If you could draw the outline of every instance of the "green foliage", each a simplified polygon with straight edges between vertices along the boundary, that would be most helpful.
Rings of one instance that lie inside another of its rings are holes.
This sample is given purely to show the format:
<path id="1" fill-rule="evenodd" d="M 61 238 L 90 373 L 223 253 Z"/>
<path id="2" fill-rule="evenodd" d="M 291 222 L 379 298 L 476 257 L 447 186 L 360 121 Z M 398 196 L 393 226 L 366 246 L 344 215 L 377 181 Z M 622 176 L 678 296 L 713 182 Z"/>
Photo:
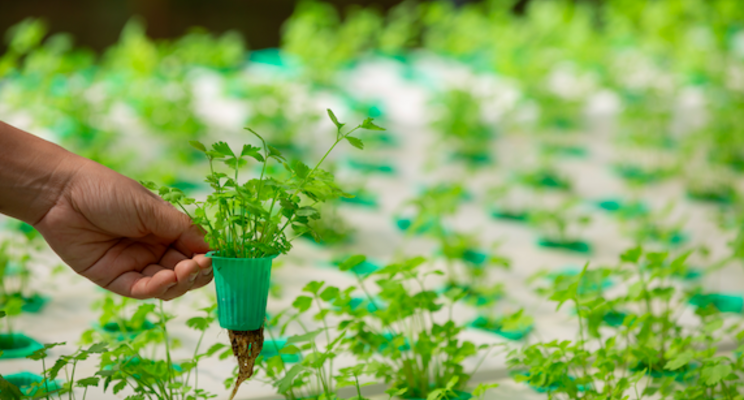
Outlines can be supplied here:
<path id="1" fill-rule="evenodd" d="M 454 156 L 461 159 L 472 165 L 484 164 L 490 160 L 490 153 L 491 143 L 494 136 L 494 128 L 487 125 L 483 120 L 480 100 L 467 90 L 455 89 L 442 94 L 440 101 L 443 112 L 434 123 L 434 127 L 440 136 L 440 140 L 452 150 Z"/>
<path id="2" fill-rule="evenodd" d="M 648 252 L 638 246 L 622 254 L 620 265 L 598 269 L 588 269 L 588 263 L 579 275 L 556 278 L 551 288 L 543 292 L 560 308 L 565 304 L 574 305 L 579 321 L 579 332 L 574 340 L 542 342 L 511 351 L 509 359 L 510 368 L 524 372 L 516 376 L 517 381 L 525 381 L 534 387 L 545 388 L 554 396 L 562 394 L 571 398 L 624 399 L 631 392 L 638 398 L 719 398 L 736 398 L 741 388 L 741 377 L 744 372 L 739 357 L 717 355 L 717 350 L 724 339 L 739 341 L 742 328 L 740 320 L 724 329 L 721 314 L 712 307 L 696 309 L 696 326 L 683 326 L 676 317 L 695 291 L 678 290 L 673 283 L 675 276 L 684 276 L 689 267 L 686 261 L 688 252 L 670 260 L 668 253 Z M 590 282 L 609 277 L 628 286 L 628 290 L 612 297 L 602 290 L 581 290 Z M 620 324 L 609 324 L 607 316 L 622 310 L 623 320 Z"/>
<path id="3" fill-rule="evenodd" d="M 464 370 L 462 362 L 466 359 L 477 355 L 479 350 L 484 350 L 490 346 L 476 347 L 472 342 L 459 340 L 459 335 L 463 328 L 457 326 L 452 319 L 451 308 L 455 302 L 462 300 L 464 294 L 453 292 L 444 297 L 423 287 L 423 277 L 439 271 L 424 272 L 425 258 L 412 258 L 385 267 L 371 274 L 357 276 L 358 284 L 371 304 L 380 304 L 373 308 L 353 308 L 343 303 L 337 304 L 350 319 L 341 323 L 349 329 L 355 339 L 350 345 L 350 351 L 375 369 L 370 373 L 390 384 L 397 391 L 405 390 L 403 397 L 412 398 L 442 398 L 452 390 L 462 390 L 473 372 Z M 435 312 L 449 308 L 449 319 L 442 321 L 435 317 Z M 367 286 L 368 280 L 373 280 L 379 291 L 375 297 L 370 296 L 370 290 Z M 356 255 L 343 264 L 348 267 L 363 259 Z"/>
<path id="4" fill-rule="evenodd" d="M 202 309 L 203 316 L 190 318 L 186 323 L 188 327 L 200 333 L 191 357 L 184 360 L 173 360 L 172 350 L 180 344 L 168 335 L 167 323 L 175 317 L 165 312 L 161 301 L 157 315 L 157 328 L 131 339 L 112 344 L 110 350 L 101 353 L 100 370 L 96 375 L 100 378 L 105 392 L 110 390 L 115 394 L 128 387 L 135 393 L 126 398 L 133 399 L 164 399 L 171 400 L 206 399 L 217 397 L 199 387 L 199 363 L 203 358 L 213 356 L 217 350 L 214 346 L 206 351 L 201 348 L 207 330 L 215 320 L 214 314 L 215 306 Z M 152 350 L 162 342 L 164 348 L 164 355 L 159 355 Z M 93 384 L 92 382 L 77 382 L 81 385 Z"/>
<path id="5" fill-rule="evenodd" d="M 297 235 L 314 234 L 310 222 L 322 218 L 315 206 L 348 195 L 335 185 L 333 175 L 319 168 L 325 159 L 340 142 L 352 138 L 351 134 L 360 129 L 377 128 L 369 119 L 347 132 L 342 131 L 344 124 L 340 123 L 330 109 L 327 113 L 337 128 L 336 138 L 331 147 L 312 169 L 298 160 L 290 162 L 285 159 L 279 150 L 267 144 L 261 136 L 249 128 L 245 128 L 261 140 L 262 148 L 246 144 L 239 153 L 232 150 L 226 142 L 215 142 L 210 149 L 198 142 L 191 142 L 192 146 L 206 155 L 210 165 L 210 173 L 205 180 L 214 191 L 203 202 L 185 196 L 182 190 L 158 186 L 151 182 L 144 183 L 148 188 L 158 191 L 161 197 L 183 209 L 195 223 L 203 228 L 211 248 L 217 250 L 220 256 L 236 258 L 260 258 L 287 253 L 291 248 L 291 241 L 295 238 L 287 238 L 286 228 L 290 227 Z M 250 158 L 261 165 L 261 173 L 259 177 L 240 182 L 238 173 Z M 266 174 L 267 167 L 272 160 L 286 168 L 289 177 L 273 177 Z M 215 167 L 218 162 L 225 164 L 228 172 L 221 172 Z M 300 203 L 311 203 L 304 206 Z"/>
<path id="6" fill-rule="evenodd" d="M 556 243 L 566 244 L 575 242 L 581 240 L 581 230 L 591 222 L 591 217 L 578 208 L 579 205 L 577 199 L 570 199 L 563 202 L 556 207 L 539 209 L 531 211 L 529 218 L 529 222 L 540 230 L 544 238 Z"/>

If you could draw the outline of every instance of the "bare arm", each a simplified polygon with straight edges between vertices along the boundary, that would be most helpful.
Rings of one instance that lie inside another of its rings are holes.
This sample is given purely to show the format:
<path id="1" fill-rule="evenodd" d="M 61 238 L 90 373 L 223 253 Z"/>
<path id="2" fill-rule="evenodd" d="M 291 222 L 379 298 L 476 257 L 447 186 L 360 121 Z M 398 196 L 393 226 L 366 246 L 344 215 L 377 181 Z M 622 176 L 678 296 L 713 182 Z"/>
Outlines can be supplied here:
<path id="1" fill-rule="evenodd" d="M 76 155 L 60 147 L 4 123 L 0 122 L 0 212 L 33 225 L 44 237 L 54 251 L 74 270 L 102 287 L 128 297 L 171 299 L 208 283 L 212 279 L 211 260 L 202 255 L 209 250 L 200 230 L 192 224 L 188 217 L 133 180 L 92 161 Z"/>

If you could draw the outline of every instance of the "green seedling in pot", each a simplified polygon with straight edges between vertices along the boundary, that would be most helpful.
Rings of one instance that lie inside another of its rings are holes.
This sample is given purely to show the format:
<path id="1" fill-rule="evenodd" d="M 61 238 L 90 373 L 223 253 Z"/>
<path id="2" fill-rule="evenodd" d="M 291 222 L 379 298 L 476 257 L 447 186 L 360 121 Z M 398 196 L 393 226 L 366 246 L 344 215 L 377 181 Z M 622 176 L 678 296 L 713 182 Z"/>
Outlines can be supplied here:
<path id="1" fill-rule="evenodd" d="M 670 131 L 673 104 L 671 98 L 663 98 L 653 93 L 647 93 L 641 97 L 637 97 L 632 101 L 626 101 L 621 120 L 621 128 L 619 141 L 624 144 L 633 148 L 648 149 L 652 150 L 668 148 L 675 143 Z"/>
<path id="2" fill-rule="evenodd" d="M 49 350 L 67 343 L 51 343 L 44 345 L 25 358 L 32 360 L 41 361 L 42 367 L 41 375 L 26 373 L 17 375 L 16 386 L 22 394 L 21 399 L 72 399 L 76 399 L 75 391 L 83 390 L 82 400 L 86 399 L 89 388 L 98 386 L 102 378 L 97 373 L 86 377 L 80 377 L 81 365 L 90 358 L 109 351 L 105 343 L 97 343 L 84 348 L 79 348 L 71 354 L 59 356 L 51 366 L 47 364 L 46 360 L 49 356 Z M 64 381 L 60 379 L 64 376 Z"/>
<path id="3" fill-rule="evenodd" d="M 725 328 L 720 312 L 713 307 L 700 307 L 695 310 L 695 324 L 681 323 L 679 317 L 693 294 L 700 290 L 684 291 L 673 283 L 674 276 L 686 271 L 689 252 L 671 259 L 666 252 L 649 252 L 637 246 L 623 253 L 617 266 L 588 270 L 588 263 L 579 274 L 557 280 L 541 293 L 557 304 L 558 309 L 567 304 L 572 305 L 579 324 L 575 339 L 541 342 L 513 351 L 509 357 L 509 367 L 518 372 L 514 379 L 547 390 L 551 396 L 592 399 L 653 398 L 695 398 L 697 392 L 704 398 L 735 398 L 743 387 L 740 377 L 744 370 L 736 357 L 721 355 L 718 350 L 725 340 L 740 341 L 744 331 L 740 320 Z M 619 281 L 626 290 L 613 293 L 582 290 L 591 274 Z"/>
<path id="4" fill-rule="evenodd" d="M 314 281 L 309 283 L 302 289 L 302 293 L 294 299 L 291 308 L 280 313 L 266 323 L 266 330 L 274 343 L 279 343 L 277 336 L 286 337 L 277 352 L 263 351 L 256 362 L 259 373 L 255 379 L 274 386 L 278 393 L 289 400 L 315 398 L 332 400 L 337 398 L 337 389 L 346 386 L 355 386 L 361 399 L 359 377 L 368 374 L 377 367 L 372 363 L 358 363 L 349 367 L 334 370 L 334 363 L 337 355 L 348 354 L 348 347 L 357 341 L 351 333 L 349 321 L 339 323 L 333 315 L 344 315 L 345 312 L 356 313 L 352 293 L 357 289 L 353 286 L 343 290 L 320 281 Z M 319 323 L 319 329 L 311 330 L 305 321 L 310 317 Z M 300 330 L 299 334 L 286 336 L 289 329 Z M 233 384 L 234 379 L 230 378 L 225 383 L 227 388 Z"/>
<path id="5" fill-rule="evenodd" d="M 44 250 L 45 244 L 36 230 L 28 224 L 22 223 L 16 225 L 11 237 L 0 241 L 0 306 L 13 298 L 21 299 L 23 305 L 22 310 L 26 312 L 39 312 L 47 302 L 49 298 L 34 291 L 29 286 L 34 275 L 29 265 L 37 259 L 36 254 Z"/>
<path id="6" fill-rule="evenodd" d="M 488 189 L 487 194 L 487 200 L 489 204 L 489 211 L 493 217 L 509 221 L 522 222 L 526 222 L 529 220 L 530 208 L 529 202 L 534 196 L 525 196 L 525 198 L 514 198 L 517 192 L 515 184 L 505 183 Z"/>
<path id="7" fill-rule="evenodd" d="M 0 311 L 4 318 L 5 332 L 0 335 L 0 349 L 1 353 L 0 358 L 17 358 L 24 357 L 39 348 L 41 344 L 21 333 L 16 332 L 14 324 L 17 318 L 22 312 L 23 301 L 16 296 L 7 300 Z"/>
<path id="8" fill-rule="evenodd" d="M 667 206 L 659 210 L 655 210 L 624 223 L 622 227 L 622 231 L 634 240 L 637 245 L 656 243 L 664 248 L 677 247 L 684 243 L 688 238 L 683 229 L 686 222 L 686 218 L 672 219 L 671 214 L 675 207 L 673 203 L 669 203 Z"/>
<path id="9" fill-rule="evenodd" d="M 548 208 L 537 210 L 530 214 L 530 224 L 534 225 L 540 230 L 541 234 L 538 244 L 543 247 L 563 249 L 578 252 L 586 253 L 591 251 L 590 245 L 580 239 L 580 231 L 591 222 L 590 216 L 576 211 L 577 200 L 569 200 L 564 202 L 555 208 Z"/>
<path id="10" fill-rule="evenodd" d="M 495 315 L 491 307 L 481 307 L 481 315 L 468 325 L 474 328 L 493 333 L 509 340 L 516 341 L 525 339 L 532 331 L 534 327 L 534 318 L 520 310 L 514 313 L 499 315 Z"/>
<path id="11" fill-rule="evenodd" d="M 313 84 L 330 85 L 335 81 L 335 74 L 343 67 L 351 63 L 375 43 L 380 32 L 382 20 L 375 10 L 362 8 L 350 9 L 343 23 L 338 12 L 331 4 L 311 1 L 301 1 L 298 5 L 293 14 L 284 24 L 284 33 L 282 37 L 282 50 L 299 58 L 305 67 L 302 71 Z"/>
<path id="12" fill-rule="evenodd" d="M 550 190 L 571 191 L 573 185 L 569 179 L 553 168 L 544 166 L 521 173 L 517 176 L 517 181 L 526 186 L 538 190 Z"/>
<path id="13" fill-rule="evenodd" d="M 509 259 L 496 253 L 499 243 L 492 244 L 490 254 L 481 250 L 481 243 L 475 236 L 456 232 L 444 233 L 439 239 L 441 255 L 446 264 L 447 283 L 445 289 L 458 288 L 465 292 L 465 299 L 468 303 L 480 306 L 491 304 L 501 297 L 505 291 L 502 283 L 488 284 L 490 272 L 496 268 L 509 269 L 511 264 Z M 456 269 L 458 267 L 464 267 L 464 270 Z"/>
<path id="14" fill-rule="evenodd" d="M 440 184 L 425 190 L 417 197 L 406 202 L 403 207 L 412 209 L 412 213 L 407 215 L 403 214 L 398 218 L 396 222 L 399 228 L 405 231 L 410 235 L 424 235 L 435 238 L 438 238 L 446 234 L 445 222 L 444 219 L 455 214 L 465 198 L 465 192 L 463 186 L 456 184 Z"/>
<path id="15" fill-rule="evenodd" d="M 424 279 L 431 274 L 441 275 L 441 271 L 425 271 L 425 259 L 417 257 L 388 265 L 370 274 L 355 274 L 358 283 L 355 288 L 362 291 L 370 303 L 382 301 L 384 306 L 370 309 L 365 307 L 345 308 L 341 311 L 350 319 L 346 325 L 354 338 L 350 351 L 361 359 L 378 366 L 373 375 L 392 385 L 401 397 L 415 399 L 424 399 L 442 393 L 436 389 L 445 388 L 455 379 L 451 390 L 463 390 L 474 371 L 466 371 L 462 364 L 465 359 L 483 353 L 481 360 L 487 356 L 492 349 L 490 345 L 477 346 L 470 342 L 459 339 L 462 328 L 452 320 L 452 308 L 455 303 L 462 301 L 465 295 L 462 290 L 454 289 L 442 294 L 425 288 Z M 343 270 L 353 270 L 355 266 L 365 261 L 365 256 L 352 256 L 339 267 Z M 374 297 L 368 284 L 371 279 L 376 282 L 377 292 Z"/>
<path id="16" fill-rule="evenodd" d="M 300 161 L 287 161 L 279 150 L 266 143 L 262 136 L 247 127 L 246 129 L 262 142 L 260 148 L 246 143 L 237 153 L 225 142 L 214 143 L 210 149 L 198 142 L 191 142 L 192 146 L 204 153 L 209 162 L 210 172 L 206 180 L 213 191 L 204 201 L 186 197 L 180 190 L 144 183 L 153 190 L 157 190 L 162 197 L 180 207 L 205 232 L 206 240 L 214 251 L 209 255 L 213 258 L 218 304 L 218 318 L 221 326 L 229 330 L 232 347 L 240 365 L 239 374 L 232 393 L 233 398 L 241 383 L 252 375 L 254 363 L 260 352 L 263 341 L 263 327 L 269 288 L 272 259 L 291 250 L 293 239 L 308 233 L 318 240 L 317 234 L 312 228 L 311 221 L 322 218 L 316 206 L 348 195 L 335 184 L 333 175 L 321 169 L 321 165 L 337 145 L 344 141 L 359 149 L 363 149 L 363 142 L 352 134 L 360 129 L 382 130 L 369 118 L 356 127 L 344 131 L 345 124 L 340 122 L 329 109 L 328 115 L 336 127 L 336 135 L 332 145 L 312 169 Z M 261 165 L 260 176 L 240 182 L 240 172 L 249 160 L 257 162 Z M 266 172 L 267 166 L 272 162 L 283 166 L 288 173 L 284 176 L 269 176 Z M 225 164 L 227 172 L 221 172 L 217 163 Z M 290 227 L 295 236 L 288 237 Z"/>
<path id="17" fill-rule="evenodd" d="M 723 205 L 729 205 L 736 202 L 738 194 L 734 183 L 735 179 L 724 171 L 719 171 L 717 174 L 710 171 L 705 174 L 692 174 L 687 180 L 687 191 L 688 197 L 694 200 Z"/>
<path id="18" fill-rule="evenodd" d="M 204 358 L 213 356 L 224 346 L 219 343 L 203 350 L 206 332 L 214 321 L 214 305 L 200 310 L 203 315 L 192 317 L 186 321 L 187 327 L 199 333 L 198 339 L 190 357 L 183 359 L 175 359 L 172 351 L 181 345 L 179 341 L 170 336 L 168 327 L 175 316 L 166 312 L 161 300 L 155 310 L 156 321 L 154 328 L 129 340 L 109 344 L 109 350 L 102 354 L 98 374 L 104 383 L 104 391 L 112 389 L 115 394 L 127 387 L 134 391 L 133 398 L 153 400 L 161 400 L 206 399 L 216 397 L 200 387 L 199 363 Z"/>
<path id="19" fill-rule="evenodd" d="M 441 142 L 452 150 L 452 157 L 465 161 L 468 165 L 475 166 L 487 164 L 491 162 L 491 145 L 494 135 L 493 128 L 484 123 L 482 118 L 480 101 L 471 93 L 465 90 L 454 89 L 447 92 L 441 96 L 440 105 L 443 111 L 435 122 L 434 127 L 439 134 Z"/>
<path id="20" fill-rule="evenodd" d="M 550 131 L 561 131 L 559 132 L 573 131 L 581 128 L 581 113 L 583 105 L 583 101 L 562 98 L 552 93 L 546 93 L 541 90 L 535 90 L 535 99 L 540 109 L 539 124 L 542 129 Z"/>
<path id="21" fill-rule="evenodd" d="M 113 342 L 119 342 L 133 339 L 142 333 L 154 329 L 155 325 L 152 321 L 155 316 L 155 303 L 138 303 L 131 299 L 112 294 L 107 292 L 102 299 L 93 303 L 92 308 L 102 311 L 94 328 L 84 332 L 82 338 L 84 343 L 91 344 L 102 339 Z"/>

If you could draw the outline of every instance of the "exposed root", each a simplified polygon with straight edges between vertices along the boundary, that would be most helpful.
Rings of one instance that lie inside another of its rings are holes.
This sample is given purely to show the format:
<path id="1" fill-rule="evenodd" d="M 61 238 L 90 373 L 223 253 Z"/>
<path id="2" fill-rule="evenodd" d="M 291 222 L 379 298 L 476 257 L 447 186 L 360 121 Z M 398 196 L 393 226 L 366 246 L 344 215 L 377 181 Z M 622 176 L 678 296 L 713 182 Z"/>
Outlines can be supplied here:
<path id="1" fill-rule="evenodd" d="M 255 361 L 259 355 L 262 349 L 264 340 L 263 327 L 253 331 L 236 331 L 228 330 L 233 352 L 238 361 L 239 371 L 230 400 L 234 399 L 239 387 L 242 383 L 253 375 Z"/>

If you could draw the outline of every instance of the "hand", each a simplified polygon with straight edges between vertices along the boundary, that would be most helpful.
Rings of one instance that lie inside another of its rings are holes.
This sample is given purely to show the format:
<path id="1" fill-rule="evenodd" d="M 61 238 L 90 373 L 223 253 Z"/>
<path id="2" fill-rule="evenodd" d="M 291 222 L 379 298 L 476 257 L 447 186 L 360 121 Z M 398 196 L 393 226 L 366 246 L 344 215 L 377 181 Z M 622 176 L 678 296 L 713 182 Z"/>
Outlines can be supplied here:
<path id="1" fill-rule="evenodd" d="M 72 174 L 54 204 L 35 225 L 54 251 L 74 270 L 102 287 L 124 296 L 135 298 L 157 298 L 169 300 L 182 295 L 188 291 L 206 285 L 212 278 L 211 260 L 203 255 L 209 249 L 199 228 L 193 226 L 188 217 L 135 181 L 92 161 L 76 157 Z"/>

